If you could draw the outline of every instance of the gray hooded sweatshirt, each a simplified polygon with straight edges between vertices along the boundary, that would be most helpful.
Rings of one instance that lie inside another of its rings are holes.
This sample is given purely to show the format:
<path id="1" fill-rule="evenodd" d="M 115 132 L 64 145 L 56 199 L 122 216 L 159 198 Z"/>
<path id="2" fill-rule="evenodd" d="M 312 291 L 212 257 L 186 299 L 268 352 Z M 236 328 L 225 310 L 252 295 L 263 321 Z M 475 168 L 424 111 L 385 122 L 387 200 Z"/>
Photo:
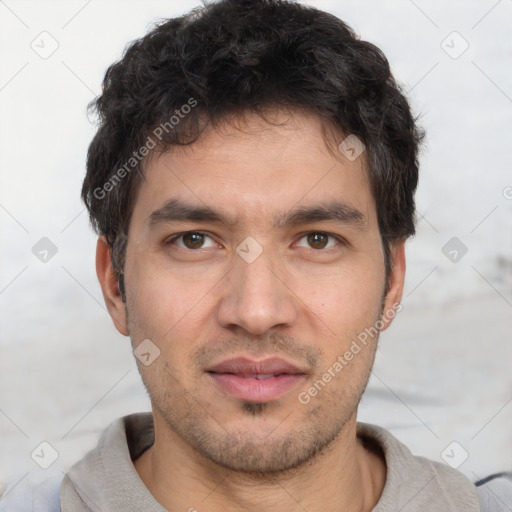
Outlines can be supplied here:
<path id="1" fill-rule="evenodd" d="M 164 508 L 155 500 L 138 476 L 132 461 L 153 443 L 154 437 L 152 415 L 140 414 L 126 417 L 113 423 L 103 434 L 96 449 L 70 469 L 64 479 L 61 489 L 61 502 L 62 512 L 109 512 L 128 511 L 165 512 Z M 373 512 L 423 512 L 427 511 L 452 512 L 476 512 L 480 510 L 476 488 L 464 475 L 445 465 L 412 455 L 408 449 L 383 428 L 358 422 L 357 431 L 359 436 L 372 439 L 382 448 L 388 468 L 385 486 L 381 497 Z"/>
<path id="2" fill-rule="evenodd" d="M 141 413 L 124 417 L 113 422 L 102 434 L 97 446 L 67 472 L 63 479 L 54 478 L 36 488 L 20 489 L 0 502 L 0 512 L 167 512 L 151 494 L 139 477 L 132 462 L 154 443 L 153 419 L 151 413 Z M 377 426 L 359 422 L 356 430 L 365 443 L 376 444 L 380 447 L 386 460 L 387 474 L 382 496 L 371 512 L 512 512 L 512 481 L 507 477 L 494 479 L 477 488 L 461 473 L 446 465 L 416 456 L 385 429 Z"/>

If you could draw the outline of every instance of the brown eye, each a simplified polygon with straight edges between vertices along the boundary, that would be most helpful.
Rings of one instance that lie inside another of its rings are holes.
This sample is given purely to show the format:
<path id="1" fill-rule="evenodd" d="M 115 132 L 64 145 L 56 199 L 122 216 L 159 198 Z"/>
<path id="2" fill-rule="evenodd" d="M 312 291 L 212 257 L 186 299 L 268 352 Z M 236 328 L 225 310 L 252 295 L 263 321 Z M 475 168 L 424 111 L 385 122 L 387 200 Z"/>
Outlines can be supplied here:
<path id="1" fill-rule="evenodd" d="M 327 233 L 321 232 L 312 232 L 303 236 L 300 240 L 306 240 L 306 247 L 318 250 L 328 249 L 336 245 L 341 243 L 341 240 L 334 236 Z"/>
<path id="2" fill-rule="evenodd" d="M 176 245 L 182 249 L 186 249 L 195 250 L 213 246 L 214 242 L 212 240 L 209 246 L 205 246 L 205 240 L 209 239 L 211 240 L 211 237 L 201 232 L 190 231 L 190 232 L 183 233 L 175 236 L 167 243 L 171 245 Z"/>
<path id="3" fill-rule="evenodd" d="M 204 242 L 204 235 L 201 233 L 196 233 L 192 232 L 190 233 L 184 234 L 182 237 L 185 246 L 190 249 L 196 249 L 201 248 Z"/>
<path id="4" fill-rule="evenodd" d="M 312 248 L 317 249 L 324 249 L 328 241 L 329 236 L 323 233 L 312 233 L 307 236 L 308 238 L 308 242 Z"/>

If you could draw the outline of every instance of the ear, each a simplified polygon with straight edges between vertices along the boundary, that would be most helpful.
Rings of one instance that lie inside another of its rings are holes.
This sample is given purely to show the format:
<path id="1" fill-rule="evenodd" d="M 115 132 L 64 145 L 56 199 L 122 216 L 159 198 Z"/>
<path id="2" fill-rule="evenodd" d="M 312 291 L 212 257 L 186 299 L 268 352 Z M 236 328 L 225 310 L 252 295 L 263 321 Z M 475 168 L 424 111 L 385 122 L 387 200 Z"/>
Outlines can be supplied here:
<path id="1" fill-rule="evenodd" d="M 405 241 L 390 245 L 391 272 L 389 276 L 388 291 L 385 298 L 384 305 L 384 309 L 382 313 L 382 321 L 383 325 L 381 330 L 387 329 L 398 312 L 402 309 L 401 300 L 403 292 L 406 267 L 405 254 Z"/>
<path id="2" fill-rule="evenodd" d="M 112 266 L 112 251 L 104 236 L 98 237 L 96 253 L 96 271 L 103 295 L 106 306 L 116 328 L 123 335 L 128 336 L 129 332 L 127 324 L 126 309 L 119 288 L 119 284 Z"/>

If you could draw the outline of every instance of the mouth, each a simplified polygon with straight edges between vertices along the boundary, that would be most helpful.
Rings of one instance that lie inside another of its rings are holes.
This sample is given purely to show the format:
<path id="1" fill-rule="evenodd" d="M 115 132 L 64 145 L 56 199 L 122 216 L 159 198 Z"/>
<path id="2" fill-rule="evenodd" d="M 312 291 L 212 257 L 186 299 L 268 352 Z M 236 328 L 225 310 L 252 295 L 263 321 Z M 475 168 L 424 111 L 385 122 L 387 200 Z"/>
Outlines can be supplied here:
<path id="1" fill-rule="evenodd" d="M 238 374 L 224 373 L 224 375 L 234 375 L 241 378 L 248 379 L 266 380 L 270 378 L 279 377 L 283 375 L 290 375 L 286 373 L 272 374 L 274 373 L 266 374 L 260 374 L 242 375 Z M 218 373 L 216 372 L 210 372 L 213 373 Z"/>
<path id="2" fill-rule="evenodd" d="M 308 372 L 280 358 L 269 358 L 257 361 L 242 357 L 224 361 L 208 369 L 206 373 L 221 390 L 236 399 L 251 402 L 260 403 L 276 400 L 297 386 L 306 378 Z"/>

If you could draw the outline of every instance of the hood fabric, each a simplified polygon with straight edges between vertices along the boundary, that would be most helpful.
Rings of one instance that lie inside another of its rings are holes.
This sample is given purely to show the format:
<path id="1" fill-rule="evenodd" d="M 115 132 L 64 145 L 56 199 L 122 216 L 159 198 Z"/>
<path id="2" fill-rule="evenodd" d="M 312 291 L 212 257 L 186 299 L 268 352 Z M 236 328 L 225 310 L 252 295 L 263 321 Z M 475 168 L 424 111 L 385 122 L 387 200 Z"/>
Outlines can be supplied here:
<path id="1" fill-rule="evenodd" d="M 153 419 L 151 413 L 138 413 L 116 420 L 103 432 L 97 446 L 67 472 L 61 485 L 61 512 L 117 512 L 122 511 L 167 512 L 151 494 L 139 477 L 132 462 L 154 443 Z M 371 512 L 480 512 L 477 490 L 473 483 L 462 474 L 446 465 L 412 454 L 409 449 L 383 427 L 357 422 L 357 434 L 367 444 L 377 445 L 383 452 L 387 465 L 387 477 L 381 498 Z"/>

